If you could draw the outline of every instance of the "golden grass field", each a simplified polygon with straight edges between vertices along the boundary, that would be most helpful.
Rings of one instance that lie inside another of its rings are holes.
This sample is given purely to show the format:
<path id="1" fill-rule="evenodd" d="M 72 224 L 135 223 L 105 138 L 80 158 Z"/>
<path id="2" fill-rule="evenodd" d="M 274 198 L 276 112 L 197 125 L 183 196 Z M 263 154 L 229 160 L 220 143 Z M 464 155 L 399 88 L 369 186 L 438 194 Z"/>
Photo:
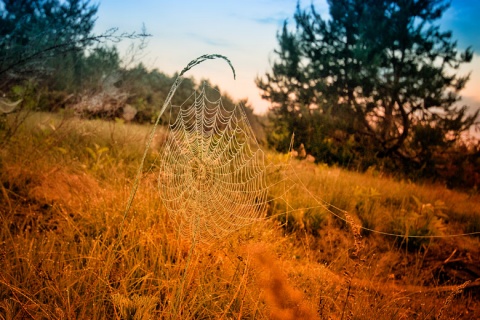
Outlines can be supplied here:
<path id="1" fill-rule="evenodd" d="M 157 186 L 155 160 L 165 138 L 165 128 L 159 129 L 147 157 L 141 181 L 131 210 L 123 222 L 124 211 L 151 127 L 98 120 L 81 120 L 70 116 L 36 113 L 30 115 L 9 141 L 3 143 L 0 154 L 0 319 L 480 319 L 480 236 L 443 237 L 447 235 L 480 232 L 480 196 L 477 191 L 463 192 L 449 190 L 439 185 L 419 184 L 390 178 L 374 170 L 358 173 L 297 160 L 266 150 L 271 187 L 268 214 L 264 220 L 210 245 L 192 246 L 188 239 L 180 239 L 161 202 Z M 358 225 L 385 233 L 415 236 L 439 236 L 435 238 L 411 238 L 387 235 L 359 229 Z"/>

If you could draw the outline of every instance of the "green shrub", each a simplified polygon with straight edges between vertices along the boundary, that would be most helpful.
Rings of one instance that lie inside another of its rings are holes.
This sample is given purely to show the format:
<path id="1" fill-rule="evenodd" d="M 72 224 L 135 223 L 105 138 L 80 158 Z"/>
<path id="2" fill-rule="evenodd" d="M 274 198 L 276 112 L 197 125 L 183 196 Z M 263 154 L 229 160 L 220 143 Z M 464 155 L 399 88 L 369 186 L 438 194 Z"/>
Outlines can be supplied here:
<path id="1" fill-rule="evenodd" d="M 418 198 L 412 195 L 407 207 L 400 210 L 400 214 L 395 216 L 388 225 L 388 231 L 386 232 L 403 235 L 404 241 L 401 243 L 411 250 L 417 250 L 430 241 L 432 236 L 439 236 L 443 235 L 446 228 L 445 223 L 448 219 L 448 217 L 445 213 L 445 205 L 443 201 L 437 200 L 434 204 L 421 202 Z"/>

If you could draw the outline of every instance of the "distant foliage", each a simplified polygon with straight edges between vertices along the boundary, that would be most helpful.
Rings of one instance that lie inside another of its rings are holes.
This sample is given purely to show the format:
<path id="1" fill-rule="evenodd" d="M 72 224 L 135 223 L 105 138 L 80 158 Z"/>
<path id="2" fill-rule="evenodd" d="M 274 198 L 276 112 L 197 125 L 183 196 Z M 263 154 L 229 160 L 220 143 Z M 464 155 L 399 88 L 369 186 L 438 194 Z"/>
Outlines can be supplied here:
<path id="1" fill-rule="evenodd" d="M 60 1 L 56 0 L 31 0 L 25 1 L 3 0 L 0 6 L 0 89 L 13 82 L 28 78 L 45 76 L 50 73 L 56 62 L 60 59 L 68 59 L 73 55 L 81 53 L 85 47 L 92 43 L 91 32 L 94 26 L 97 5 L 91 5 L 89 1 L 75 0 Z M 53 61 L 54 56 L 57 61 Z"/>
<path id="2" fill-rule="evenodd" d="M 45 111 L 56 111 L 72 104 L 77 107 L 89 99 L 94 102 L 86 108 L 91 116 L 104 112 L 102 104 L 108 104 L 106 108 L 110 114 L 115 114 L 124 106 L 125 94 L 117 84 L 121 76 L 121 58 L 116 48 L 106 44 L 126 39 L 144 39 L 148 36 L 144 30 L 140 33 L 118 33 L 115 28 L 100 34 L 92 34 L 98 6 L 87 0 L 28 0 L 26 1 L 0 1 L 0 95 L 11 101 L 21 101 L 34 100 L 34 104 L 22 103 L 15 111 L 22 111 L 35 109 Z"/>
<path id="3" fill-rule="evenodd" d="M 449 6 L 445 1 L 390 1 L 341 0 L 328 2 L 330 7 L 330 19 L 323 19 L 313 5 L 305 11 L 298 6 L 294 16 L 295 29 L 290 28 L 286 21 L 278 36 L 278 47 L 271 71 L 255 81 L 263 93 L 263 98 L 271 102 L 270 116 L 272 137 L 268 140 L 276 149 L 284 151 L 288 148 L 289 136 L 295 131 L 296 147 L 303 143 L 307 151 L 321 161 L 361 169 L 376 166 L 417 176 L 433 177 L 439 174 L 439 164 L 444 161 L 441 153 L 463 153 L 458 144 L 462 135 L 477 123 L 478 112 L 471 114 L 466 106 L 459 106 L 460 94 L 470 76 L 457 73 L 460 66 L 471 61 L 474 52 L 469 48 L 462 52 L 458 49 L 450 31 L 441 31 L 438 22 Z"/>

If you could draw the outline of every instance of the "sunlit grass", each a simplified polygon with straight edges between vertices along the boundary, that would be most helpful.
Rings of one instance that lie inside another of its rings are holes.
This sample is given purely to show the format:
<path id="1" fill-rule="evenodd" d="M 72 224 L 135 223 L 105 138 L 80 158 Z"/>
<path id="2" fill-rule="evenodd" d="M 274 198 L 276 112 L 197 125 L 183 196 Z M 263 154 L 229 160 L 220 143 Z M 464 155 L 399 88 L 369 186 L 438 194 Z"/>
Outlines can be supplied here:
<path id="1" fill-rule="evenodd" d="M 271 187 L 269 218 L 211 246 L 198 245 L 192 253 L 191 244 L 178 236 L 162 205 L 157 187 L 155 160 L 164 139 L 164 131 L 160 129 L 148 157 L 141 183 L 131 210 L 124 220 L 124 210 L 151 127 L 46 114 L 33 114 L 0 153 L 0 267 L 0 318 L 97 319 L 255 319 L 342 318 L 369 319 L 435 318 L 457 287 L 468 279 L 460 271 L 455 279 L 448 271 L 450 261 L 478 264 L 478 237 L 465 237 L 415 241 L 363 231 L 362 246 L 357 258 L 352 255 L 355 242 L 350 226 L 332 214 L 345 218 L 343 210 L 348 211 L 356 222 L 364 227 L 389 233 L 422 232 L 429 236 L 478 231 L 480 200 L 478 195 L 456 192 L 437 185 L 419 185 L 382 176 L 380 172 L 357 173 L 296 160 L 267 151 Z M 478 285 L 460 291 L 461 298 L 445 306 L 441 316 L 469 319 L 479 316 Z"/>

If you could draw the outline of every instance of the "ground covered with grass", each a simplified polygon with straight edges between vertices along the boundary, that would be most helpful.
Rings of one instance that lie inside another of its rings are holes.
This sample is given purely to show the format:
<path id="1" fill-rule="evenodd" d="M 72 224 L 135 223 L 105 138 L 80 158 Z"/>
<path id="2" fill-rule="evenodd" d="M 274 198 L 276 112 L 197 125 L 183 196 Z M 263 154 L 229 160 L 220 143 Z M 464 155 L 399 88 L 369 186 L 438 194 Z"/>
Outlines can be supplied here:
<path id="1" fill-rule="evenodd" d="M 110 121 L 82 120 L 65 115 L 33 114 L 2 145 L 0 154 L 0 319 L 349 319 L 480 319 L 480 239 L 479 235 L 449 236 L 480 231 L 480 196 L 476 191 L 460 192 L 429 184 L 420 185 L 383 176 L 381 172 L 356 173 L 293 159 L 266 150 L 271 200 L 264 220 L 219 242 L 193 247 L 189 240 L 180 238 L 161 202 L 157 184 L 158 169 L 155 161 L 165 140 L 165 129 L 160 128 L 155 137 L 132 208 L 125 218 L 124 211 L 151 127 Z"/>

